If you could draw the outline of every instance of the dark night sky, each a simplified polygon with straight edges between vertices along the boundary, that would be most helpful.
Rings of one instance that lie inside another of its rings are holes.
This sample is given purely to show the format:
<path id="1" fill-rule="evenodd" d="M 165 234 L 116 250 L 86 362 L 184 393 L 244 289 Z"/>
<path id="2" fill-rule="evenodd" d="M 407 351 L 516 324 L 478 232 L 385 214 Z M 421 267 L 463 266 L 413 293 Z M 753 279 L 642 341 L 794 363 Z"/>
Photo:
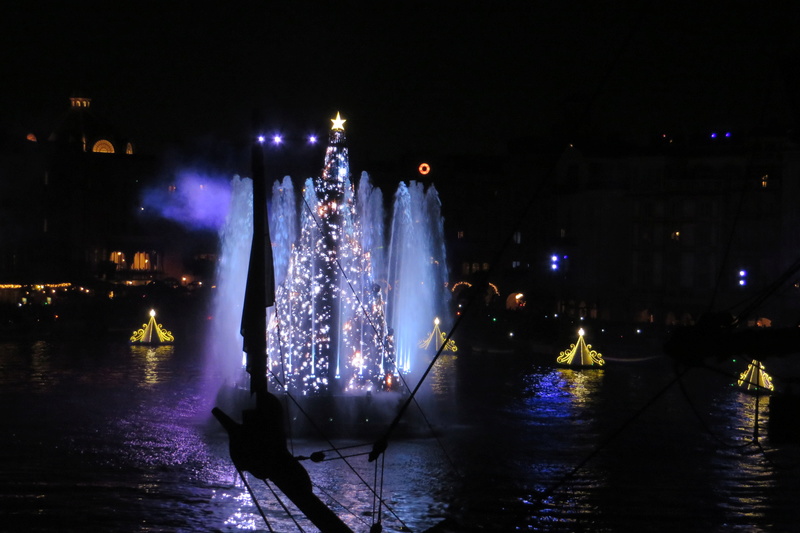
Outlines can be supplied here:
<path id="1" fill-rule="evenodd" d="M 216 2 L 171 1 L 51 3 L 13 0 L 5 5 L 0 30 L 0 92 L 5 102 L 0 129 L 10 132 L 46 131 L 67 108 L 69 95 L 78 88 L 93 98 L 93 108 L 147 149 L 166 141 L 206 135 L 234 141 L 248 137 L 253 109 L 260 108 L 267 124 L 291 135 L 328 129 L 330 116 L 340 109 L 345 119 L 352 152 L 358 149 L 364 157 L 391 157 L 411 150 L 499 152 L 511 138 L 583 132 L 599 137 L 636 138 L 661 131 L 682 132 L 764 126 L 786 130 L 794 124 L 798 100 L 797 85 L 800 21 L 796 7 L 764 7 L 758 2 L 416 2 L 330 2 L 326 1 Z"/>

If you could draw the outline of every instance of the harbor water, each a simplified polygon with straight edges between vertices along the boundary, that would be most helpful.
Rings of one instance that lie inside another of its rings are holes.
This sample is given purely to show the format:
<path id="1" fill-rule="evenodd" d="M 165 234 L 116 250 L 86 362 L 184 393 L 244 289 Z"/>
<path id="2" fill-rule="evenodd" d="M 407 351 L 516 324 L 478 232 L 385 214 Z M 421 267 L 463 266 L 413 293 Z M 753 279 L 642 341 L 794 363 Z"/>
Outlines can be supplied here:
<path id="1" fill-rule="evenodd" d="M 656 353 L 623 360 L 610 359 L 601 370 L 576 370 L 554 366 L 555 354 L 463 352 L 441 358 L 420 405 L 430 413 L 426 428 L 391 439 L 383 463 L 382 495 L 389 508 L 380 513 L 385 531 L 424 531 L 444 522 L 451 531 L 795 531 L 800 480 L 800 453 L 795 445 L 772 445 L 767 434 L 769 397 L 756 397 L 740 390 L 730 372 L 693 369 L 678 379 L 670 360 Z M 0 451 L 0 531 L 230 532 L 237 531 L 299 531 L 263 481 L 246 478 L 271 525 L 267 525 L 229 460 L 227 436 L 209 413 L 215 401 L 201 346 L 189 343 L 155 348 L 108 341 L 35 342 L 0 343 L 0 412 L 5 433 Z M 360 481 L 375 479 L 375 464 L 360 457 L 305 464 L 318 493 L 354 531 L 368 531 L 375 511 L 372 493 Z M 291 441 L 293 453 L 306 456 L 330 446 L 325 441 L 306 437 Z M 313 525 L 292 513 L 304 531 L 314 531 Z M 357 440 L 339 437 L 332 444 L 353 445 Z"/>

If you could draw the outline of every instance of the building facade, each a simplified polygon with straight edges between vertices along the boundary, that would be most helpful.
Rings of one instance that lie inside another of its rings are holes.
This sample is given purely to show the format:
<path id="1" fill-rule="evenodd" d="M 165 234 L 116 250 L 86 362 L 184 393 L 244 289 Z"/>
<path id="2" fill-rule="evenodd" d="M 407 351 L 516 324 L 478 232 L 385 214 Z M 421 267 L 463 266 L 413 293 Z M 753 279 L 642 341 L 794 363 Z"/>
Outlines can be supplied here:
<path id="1" fill-rule="evenodd" d="M 478 179 L 474 176 L 475 206 L 461 211 L 461 216 L 449 217 L 447 209 L 465 208 L 463 203 L 453 207 L 449 196 L 443 195 L 453 251 L 453 283 L 479 283 L 482 276 L 490 282 L 496 308 L 523 309 L 535 314 L 665 326 L 695 323 L 702 314 L 713 312 L 746 313 L 749 323 L 795 323 L 800 321 L 800 290 L 796 285 L 800 244 L 797 233 L 800 172 L 800 149 L 787 137 L 758 136 L 739 140 L 723 135 L 678 145 L 666 139 L 649 147 L 626 148 L 583 144 L 568 145 L 562 152 L 529 151 L 509 158 L 510 164 Z M 498 216 L 481 215 L 483 205 Z"/>
<path id="2" fill-rule="evenodd" d="M 137 153 L 134 143 L 93 110 L 91 99 L 82 95 L 70 97 L 70 107 L 49 133 L 31 132 L 24 137 L 7 135 L 0 150 L 0 185 L 3 189 L 0 210 L 4 219 L 4 230 L 0 242 L 0 278 L 3 282 L 28 284 L 37 283 L 85 282 L 98 279 L 117 283 L 140 284 L 167 277 L 183 278 L 186 272 L 179 228 L 175 224 L 148 216 L 142 204 L 142 191 L 156 182 L 160 165 L 156 157 Z"/>

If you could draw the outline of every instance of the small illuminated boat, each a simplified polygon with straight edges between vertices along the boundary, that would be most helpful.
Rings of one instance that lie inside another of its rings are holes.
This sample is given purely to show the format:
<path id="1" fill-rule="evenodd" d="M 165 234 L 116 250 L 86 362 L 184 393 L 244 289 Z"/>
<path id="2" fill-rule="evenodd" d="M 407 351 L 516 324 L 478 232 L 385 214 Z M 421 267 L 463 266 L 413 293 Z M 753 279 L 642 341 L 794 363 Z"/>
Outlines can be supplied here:
<path id="1" fill-rule="evenodd" d="M 131 344 L 157 345 L 172 344 L 174 341 L 174 337 L 170 331 L 164 329 L 162 325 L 157 323 L 155 319 L 156 313 L 154 309 L 151 309 L 149 321 L 133 333 L 130 339 Z"/>
<path id="2" fill-rule="evenodd" d="M 770 394 L 774 389 L 771 377 L 765 370 L 764 366 L 759 360 L 752 360 L 745 371 L 741 374 L 738 382 L 738 386 L 743 388 L 748 392 L 752 394 Z"/>
<path id="3" fill-rule="evenodd" d="M 597 368 L 605 364 L 601 354 L 591 348 L 593 347 L 584 341 L 584 331 L 582 327 L 578 332 L 579 336 L 578 341 L 570 346 L 567 350 L 560 352 L 557 361 L 559 365 L 582 368 Z"/>

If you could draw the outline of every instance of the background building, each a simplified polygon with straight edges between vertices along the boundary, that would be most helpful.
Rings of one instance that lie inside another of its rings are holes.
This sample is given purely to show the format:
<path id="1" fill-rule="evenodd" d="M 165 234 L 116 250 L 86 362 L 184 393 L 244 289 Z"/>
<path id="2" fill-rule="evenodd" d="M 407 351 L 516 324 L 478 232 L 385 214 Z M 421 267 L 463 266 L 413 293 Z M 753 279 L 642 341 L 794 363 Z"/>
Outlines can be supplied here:
<path id="1" fill-rule="evenodd" d="M 800 322 L 800 291 L 795 284 L 800 248 L 797 229 L 800 174 L 800 149 L 788 136 L 752 135 L 742 139 L 724 132 L 678 143 L 664 136 L 645 146 L 612 146 L 582 141 L 558 151 L 533 143 L 512 152 L 503 164 L 496 162 L 444 180 L 460 183 L 457 190 L 442 193 L 451 251 L 452 280 L 470 285 L 483 283 L 492 309 L 524 311 L 533 316 L 556 315 L 577 319 L 595 319 L 610 323 L 648 323 L 658 327 L 695 323 L 704 313 L 725 311 L 738 315 L 755 299 L 767 296 L 748 316 L 749 322 L 792 324 Z M 777 290 L 771 286 L 782 279 L 786 282 Z"/>
<path id="2" fill-rule="evenodd" d="M 410 153 L 396 161 L 370 161 L 365 158 L 353 174 L 367 170 L 378 187 L 413 180 L 435 185 L 442 201 L 451 289 L 457 305 L 473 297 L 481 309 L 496 315 L 514 313 L 514 320 L 527 329 L 544 317 L 666 327 L 694 323 L 706 312 L 747 312 L 748 323 L 788 325 L 800 321 L 797 266 L 799 254 L 800 148 L 790 135 L 759 132 L 743 135 L 721 131 L 694 138 L 674 139 L 665 134 L 638 145 L 581 140 L 568 145 L 525 139 L 509 143 L 505 155 Z M 0 282 L 10 285 L 97 283 L 136 286 L 163 282 L 174 287 L 213 279 L 216 260 L 217 231 L 186 228 L 143 205 L 143 191 L 154 188 L 167 198 L 179 186 L 163 155 L 140 155 L 135 144 L 95 112 L 91 98 L 76 93 L 64 115 L 47 132 L 2 132 L 0 145 Z M 269 154 L 268 170 L 276 180 L 290 172 L 297 181 L 310 176 L 317 157 L 309 148 L 294 155 Z M 231 177 L 237 170 L 235 150 L 214 142 L 212 150 L 225 161 L 220 175 Z M 756 298 L 759 306 L 747 309 Z"/>
<path id="3" fill-rule="evenodd" d="M 2 149 L 0 167 L 2 190 L 3 235 L 0 239 L 0 279 L 6 282 L 27 283 L 87 282 L 93 280 L 141 284 L 166 278 L 182 279 L 191 274 L 188 269 L 192 261 L 186 233 L 177 225 L 162 218 L 150 216 L 142 204 L 142 192 L 148 187 L 157 187 L 162 166 L 157 156 L 137 154 L 135 144 L 94 111 L 91 99 L 82 95 L 70 97 L 70 107 L 49 133 L 30 132 L 25 138 L 7 136 Z M 213 254 L 213 244 L 206 239 L 202 247 L 206 255 Z"/>

